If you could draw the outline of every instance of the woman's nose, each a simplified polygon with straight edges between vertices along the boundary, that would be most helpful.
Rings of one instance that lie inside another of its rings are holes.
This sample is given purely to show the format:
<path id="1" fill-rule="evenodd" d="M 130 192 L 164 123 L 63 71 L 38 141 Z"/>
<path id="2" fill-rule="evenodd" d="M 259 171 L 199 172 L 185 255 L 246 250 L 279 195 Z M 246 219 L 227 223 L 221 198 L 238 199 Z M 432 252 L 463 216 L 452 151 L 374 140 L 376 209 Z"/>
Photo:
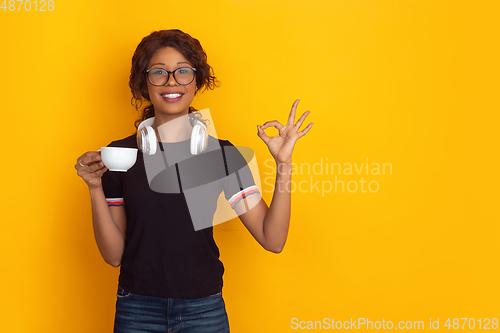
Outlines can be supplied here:
<path id="1" fill-rule="evenodd" d="M 166 85 L 170 86 L 174 86 L 178 84 L 177 83 L 175 80 L 173 73 L 172 72 L 169 76 L 168 81 L 167 80 Z"/>

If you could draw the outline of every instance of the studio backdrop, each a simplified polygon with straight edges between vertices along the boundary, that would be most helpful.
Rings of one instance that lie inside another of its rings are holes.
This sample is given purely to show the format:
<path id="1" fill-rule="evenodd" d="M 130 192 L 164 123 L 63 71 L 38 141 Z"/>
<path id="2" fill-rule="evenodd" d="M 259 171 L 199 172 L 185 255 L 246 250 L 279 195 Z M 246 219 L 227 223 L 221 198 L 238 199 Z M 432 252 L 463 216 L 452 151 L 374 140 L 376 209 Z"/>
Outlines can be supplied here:
<path id="1" fill-rule="evenodd" d="M 253 151 L 260 178 L 260 191 L 267 204 L 271 204 L 276 173 L 274 160 L 257 133 L 257 126 L 273 119 L 285 123 L 294 99 L 300 99 L 296 115 L 311 111 L 304 125 L 314 121 L 314 127 L 294 146 L 292 182 L 285 184 L 292 192 L 292 211 L 288 241 L 280 255 L 265 251 L 236 217 L 213 227 L 225 268 L 223 292 L 232 332 L 288 332 L 325 329 L 384 329 L 497 330 L 500 313 L 498 179 L 498 2 L 434 0 L 342 0 L 94 1 L 0 1 L 0 86 L 5 133 L 0 167 L 1 201 L 0 250 L 2 254 L 0 332 L 112 332 L 119 269 L 104 263 L 94 239 L 89 190 L 73 168 L 79 156 L 135 133 L 136 112 L 130 101 L 132 96 L 128 84 L 133 53 L 142 38 L 160 29 L 179 29 L 200 40 L 221 87 L 196 95 L 192 105 L 199 110 L 209 108 L 218 137 Z M 267 129 L 268 135 L 277 135 L 276 129 Z"/>

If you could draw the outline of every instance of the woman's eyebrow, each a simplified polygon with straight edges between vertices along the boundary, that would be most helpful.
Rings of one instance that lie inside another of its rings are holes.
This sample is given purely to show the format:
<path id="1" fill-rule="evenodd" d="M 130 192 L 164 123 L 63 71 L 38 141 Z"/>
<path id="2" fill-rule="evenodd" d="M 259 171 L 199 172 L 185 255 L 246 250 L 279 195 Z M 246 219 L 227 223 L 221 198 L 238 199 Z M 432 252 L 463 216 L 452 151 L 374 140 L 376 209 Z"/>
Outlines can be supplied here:
<path id="1" fill-rule="evenodd" d="M 153 64 L 149 67 L 156 65 L 166 65 L 163 63 L 156 63 L 154 64 Z M 189 63 L 187 62 L 179 62 L 176 64 L 180 64 L 185 63 L 189 65 Z"/>

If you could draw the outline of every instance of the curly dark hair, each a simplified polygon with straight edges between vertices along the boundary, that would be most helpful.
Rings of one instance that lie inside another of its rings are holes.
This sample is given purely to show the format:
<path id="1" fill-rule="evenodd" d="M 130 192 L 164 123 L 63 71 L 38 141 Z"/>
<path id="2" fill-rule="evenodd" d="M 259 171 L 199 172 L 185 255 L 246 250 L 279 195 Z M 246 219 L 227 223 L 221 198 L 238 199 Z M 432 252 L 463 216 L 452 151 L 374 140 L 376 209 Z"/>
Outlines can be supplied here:
<path id="1" fill-rule="evenodd" d="M 129 79 L 129 84 L 133 96 L 131 102 L 139 113 L 144 100 L 149 102 L 142 111 L 139 118 L 135 121 L 134 125 L 137 129 L 141 122 L 156 115 L 155 111 L 150 99 L 147 87 L 147 78 L 144 72 L 151 58 L 157 50 L 166 47 L 173 47 L 180 51 L 183 55 L 196 69 L 196 85 L 199 91 L 203 90 L 212 89 L 219 86 L 219 82 L 214 75 L 213 69 L 207 62 L 207 56 L 199 41 L 188 34 L 178 29 L 155 31 L 143 38 L 137 47 L 132 58 L 132 64 L 131 73 Z M 195 108 L 190 106 L 189 113 L 193 113 L 198 118 L 199 114 Z"/>

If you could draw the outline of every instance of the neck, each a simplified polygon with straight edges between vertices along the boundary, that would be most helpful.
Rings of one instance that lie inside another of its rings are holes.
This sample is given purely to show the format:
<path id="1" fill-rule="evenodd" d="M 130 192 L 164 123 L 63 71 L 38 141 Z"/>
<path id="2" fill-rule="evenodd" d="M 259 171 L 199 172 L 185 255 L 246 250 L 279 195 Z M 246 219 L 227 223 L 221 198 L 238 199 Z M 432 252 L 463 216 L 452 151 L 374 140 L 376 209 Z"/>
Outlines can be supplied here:
<path id="1" fill-rule="evenodd" d="M 191 137 L 192 128 L 187 114 L 179 116 L 177 115 L 172 115 L 156 114 L 154 122 L 152 126 L 155 131 L 158 141 L 165 142 L 177 142 L 186 140 Z"/>

